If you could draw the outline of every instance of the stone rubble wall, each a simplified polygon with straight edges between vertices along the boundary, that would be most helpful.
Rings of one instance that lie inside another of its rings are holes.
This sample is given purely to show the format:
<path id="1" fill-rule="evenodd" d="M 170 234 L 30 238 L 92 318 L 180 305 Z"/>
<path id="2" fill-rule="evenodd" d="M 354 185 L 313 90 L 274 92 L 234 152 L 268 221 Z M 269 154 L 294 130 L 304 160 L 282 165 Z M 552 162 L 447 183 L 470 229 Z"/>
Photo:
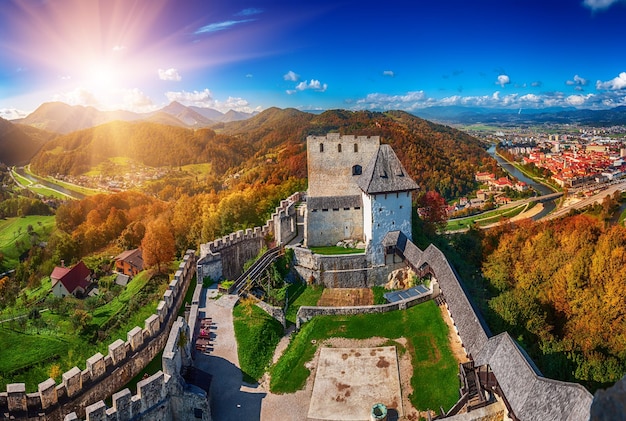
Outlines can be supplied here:
<path id="1" fill-rule="evenodd" d="M 90 405 L 111 395 L 122 387 L 144 368 L 163 348 L 168 337 L 169 330 L 195 271 L 195 250 L 188 250 L 168 287 L 157 307 L 156 313 L 147 318 L 143 328 L 137 326 L 128 332 L 126 341 L 119 339 L 108 346 L 107 356 L 98 353 L 87 359 L 84 370 L 74 367 L 62 375 L 62 381 L 59 385 L 51 378 L 39 384 L 37 393 L 26 393 L 24 383 L 8 384 L 6 392 L 0 392 L 0 414 L 6 414 L 13 420 L 32 420 L 61 421 L 67 414 L 76 413 L 82 416 Z"/>
<path id="2" fill-rule="evenodd" d="M 244 263 L 256 256 L 265 244 L 267 236 L 273 237 L 277 244 L 286 244 L 297 236 L 296 217 L 296 205 L 302 198 L 302 192 L 297 192 L 281 202 L 264 226 L 238 231 L 200 246 L 200 254 L 197 266 L 198 280 L 210 276 L 212 280 L 229 279 L 234 280 L 241 274 Z"/>

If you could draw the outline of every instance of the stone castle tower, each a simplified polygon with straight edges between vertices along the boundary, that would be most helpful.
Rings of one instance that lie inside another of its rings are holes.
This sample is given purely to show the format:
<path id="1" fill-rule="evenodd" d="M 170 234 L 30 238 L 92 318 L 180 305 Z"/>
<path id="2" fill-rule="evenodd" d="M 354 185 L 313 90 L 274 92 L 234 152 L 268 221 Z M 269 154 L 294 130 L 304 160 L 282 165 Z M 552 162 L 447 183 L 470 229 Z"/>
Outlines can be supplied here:
<path id="1" fill-rule="evenodd" d="M 402 231 L 410 240 L 411 236 L 411 192 L 418 188 L 417 184 L 412 180 L 389 145 L 381 145 L 379 136 L 349 136 L 332 133 L 325 136 L 308 136 L 307 142 L 308 177 L 309 183 L 306 206 L 304 245 L 308 247 L 333 245 L 342 240 L 350 239 L 364 242 L 375 263 L 384 260 L 382 240 L 386 233 L 392 231 Z"/>

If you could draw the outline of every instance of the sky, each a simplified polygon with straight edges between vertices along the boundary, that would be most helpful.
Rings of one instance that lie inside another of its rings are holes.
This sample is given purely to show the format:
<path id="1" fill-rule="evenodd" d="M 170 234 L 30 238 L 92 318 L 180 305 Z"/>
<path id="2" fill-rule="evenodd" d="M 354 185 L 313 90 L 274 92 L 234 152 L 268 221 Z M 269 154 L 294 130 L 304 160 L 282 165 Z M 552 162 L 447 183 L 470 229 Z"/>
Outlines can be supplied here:
<path id="1" fill-rule="evenodd" d="M 42 102 L 58 101 L 106 110 L 123 109 L 139 112 L 154 111 L 176 100 L 186 105 L 249 112 L 271 108 L 377 110 L 401 109 L 419 115 L 419 109 L 435 106 L 469 106 L 517 109 L 568 107 L 598 109 L 626 105 L 626 0 L 386 0 L 316 0 L 0 0 L 0 118 L 15 119 L 34 111 Z"/>

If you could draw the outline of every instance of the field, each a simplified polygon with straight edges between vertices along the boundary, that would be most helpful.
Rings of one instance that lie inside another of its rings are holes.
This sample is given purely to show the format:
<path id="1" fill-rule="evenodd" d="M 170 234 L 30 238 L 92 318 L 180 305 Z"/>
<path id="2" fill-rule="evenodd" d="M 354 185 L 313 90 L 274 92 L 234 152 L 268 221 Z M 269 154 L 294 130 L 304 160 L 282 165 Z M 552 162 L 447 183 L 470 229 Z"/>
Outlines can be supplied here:
<path id="1" fill-rule="evenodd" d="M 45 241 L 55 224 L 55 216 L 43 216 L 29 215 L 31 216 L 8 218 L 0 221 L 0 251 L 4 256 L 5 259 L 3 263 L 6 268 L 13 268 L 17 265 L 21 251 L 30 248 L 30 235 L 28 231 L 28 226 L 32 227 L 34 233 L 38 234 L 39 241 Z M 25 247 L 16 247 L 20 243 L 24 243 Z"/>
<path id="2" fill-rule="evenodd" d="M 22 176 L 13 169 L 11 171 L 15 180 L 20 185 L 24 188 L 46 197 L 50 197 L 60 199 L 67 199 L 67 196 L 55 190 L 36 183 Z"/>
<path id="3" fill-rule="evenodd" d="M 374 299 L 372 289 L 368 288 L 324 288 L 321 298 L 319 300 L 317 305 L 322 306 L 329 306 L 333 307 L 340 306 L 362 306 L 371 305 L 374 303 Z"/>
<path id="4" fill-rule="evenodd" d="M 475 224 L 482 226 L 498 222 L 500 218 L 511 218 L 521 213 L 529 208 L 528 203 L 505 209 L 498 209 L 467 217 L 451 220 L 447 222 L 446 229 L 448 231 L 454 231 L 471 227 Z"/>
<path id="5" fill-rule="evenodd" d="M 405 338 L 407 342 L 407 352 L 410 352 L 413 369 L 413 375 L 411 382 L 414 392 L 410 397 L 412 404 L 420 410 L 444 408 L 449 410 L 458 398 L 458 366 L 448 343 L 448 327 L 442 318 L 440 308 L 432 300 L 406 310 L 379 314 L 348 316 L 319 316 L 306 323 L 294 337 L 282 357 L 270 370 L 271 376 L 270 389 L 275 393 L 292 393 L 303 388 L 311 372 L 304 365 L 312 359 L 320 343 L 329 338 L 338 337 L 353 339 L 364 339 L 376 336 L 381 336 L 391 339 Z"/>
<path id="6" fill-rule="evenodd" d="M 38 179 L 45 180 L 60 187 L 64 188 L 73 192 L 79 193 L 87 196 L 104 193 L 103 191 L 80 186 L 75 184 L 64 182 L 56 179 L 52 177 L 42 177 L 36 174 L 31 171 L 29 166 L 24 167 L 24 171 L 28 174 Z"/>

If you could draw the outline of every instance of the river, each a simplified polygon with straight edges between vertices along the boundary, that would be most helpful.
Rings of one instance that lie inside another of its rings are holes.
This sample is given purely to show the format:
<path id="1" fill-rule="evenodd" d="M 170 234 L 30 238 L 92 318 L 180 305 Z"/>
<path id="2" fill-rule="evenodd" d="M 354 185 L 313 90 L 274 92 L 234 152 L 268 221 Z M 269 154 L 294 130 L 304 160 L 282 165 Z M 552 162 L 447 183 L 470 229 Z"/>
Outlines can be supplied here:
<path id="1" fill-rule="evenodd" d="M 536 182 L 525 175 L 514 166 L 496 154 L 495 145 L 493 145 L 487 151 L 498 163 L 504 170 L 517 179 L 526 183 L 541 195 L 545 195 L 554 193 L 554 190 L 540 183 Z M 555 200 L 543 203 L 543 210 L 532 218 L 537 221 L 554 210 L 556 206 Z"/>
<path id="2" fill-rule="evenodd" d="M 25 172 L 24 167 L 16 167 L 15 170 L 19 175 L 32 181 L 35 183 L 37 183 L 49 188 L 77 199 L 82 199 L 86 197 L 85 195 L 77 192 L 66 189 L 58 185 L 48 181 L 42 178 L 35 177 Z"/>

